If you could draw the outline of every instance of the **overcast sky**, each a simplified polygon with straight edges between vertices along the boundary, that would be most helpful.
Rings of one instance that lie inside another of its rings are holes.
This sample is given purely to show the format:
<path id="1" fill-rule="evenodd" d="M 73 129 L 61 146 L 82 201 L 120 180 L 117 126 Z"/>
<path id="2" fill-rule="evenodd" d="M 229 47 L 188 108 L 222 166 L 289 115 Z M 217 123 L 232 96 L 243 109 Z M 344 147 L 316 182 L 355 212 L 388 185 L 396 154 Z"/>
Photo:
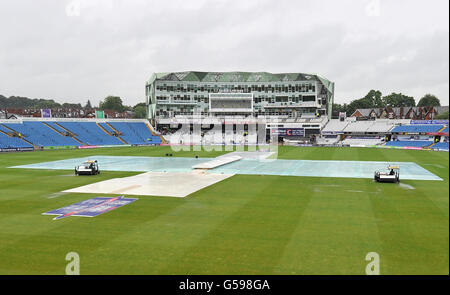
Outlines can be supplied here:
<path id="1" fill-rule="evenodd" d="M 132 105 L 145 100 L 145 83 L 153 72 L 196 70 L 201 71 L 252 71 L 317 73 L 335 82 L 335 102 L 342 103 L 362 97 L 371 89 L 378 89 L 385 95 L 398 92 L 412 96 L 418 101 L 427 92 L 439 97 L 442 105 L 449 105 L 449 0 L 443 0 L 316 0 L 312 1 L 248 0 L 180 0 L 174 1 L 122 0 L 0 0 L 0 94 L 54 99 L 58 102 L 73 102 L 85 104 L 89 98 L 94 105 L 108 95 L 120 95 L 125 105 Z"/>

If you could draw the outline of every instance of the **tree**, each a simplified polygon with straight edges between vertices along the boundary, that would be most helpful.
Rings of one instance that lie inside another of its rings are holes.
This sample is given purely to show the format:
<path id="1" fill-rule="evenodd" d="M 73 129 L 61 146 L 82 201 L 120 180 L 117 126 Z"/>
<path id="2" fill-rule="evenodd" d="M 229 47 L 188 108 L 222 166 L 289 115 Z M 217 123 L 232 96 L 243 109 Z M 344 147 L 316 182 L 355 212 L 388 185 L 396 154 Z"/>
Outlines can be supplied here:
<path id="1" fill-rule="evenodd" d="M 380 91 L 376 90 L 370 90 L 363 98 L 351 101 L 346 110 L 347 116 L 351 116 L 356 110 L 357 109 L 377 108 L 381 108 L 385 106 L 385 105 L 382 99 L 382 94 Z"/>
<path id="2" fill-rule="evenodd" d="M 125 107 L 123 106 L 121 98 L 117 96 L 107 96 L 104 101 L 100 101 L 99 108 L 99 109 L 104 110 L 113 110 L 117 112 L 121 112 L 125 111 Z"/>
<path id="3" fill-rule="evenodd" d="M 368 94 L 364 97 L 361 99 L 364 100 L 367 104 L 371 105 L 370 107 L 376 108 L 380 108 L 385 106 L 385 105 L 382 99 L 382 93 L 378 90 L 370 90 Z"/>
<path id="4" fill-rule="evenodd" d="M 139 106 L 143 106 L 146 107 L 146 103 L 142 102 L 143 103 L 139 103 L 134 106 L 133 109 Z"/>
<path id="5" fill-rule="evenodd" d="M 385 106 L 394 107 L 414 107 L 415 105 L 415 101 L 413 97 L 408 96 L 401 94 L 403 93 L 398 93 L 398 94 L 393 92 L 389 95 L 383 97 L 383 102 Z"/>
<path id="6" fill-rule="evenodd" d="M 0 94 L 0 108 L 24 108 L 29 109 L 52 108 L 56 108 L 62 106 L 53 100 L 43 99 L 31 99 L 26 97 L 14 96 L 6 97 Z"/>
<path id="7" fill-rule="evenodd" d="M 123 108 L 124 106 L 124 111 L 131 111 L 134 109 L 130 106 L 124 105 Z"/>
<path id="8" fill-rule="evenodd" d="M 445 111 L 447 112 L 444 112 L 436 116 L 435 117 L 434 119 L 442 120 L 449 119 L 449 111 Z"/>
<path id="9" fill-rule="evenodd" d="M 80 109 L 82 108 L 81 104 L 77 103 L 79 104 L 67 103 L 63 103 L 62 106 L 62 108 L 71 109 Z"/>
<path id="10" fill-rule="evenodd" d="M 339 116 L 340 115 L 338 114 L 342 112 L 347 114 L 348 106 L 345 102 L 343 105 L 339 104 L 333 104 L 332 107 L 332 116 L 335 117 Z"/>
<path id="11" fill-rule="evenodd" d="M 84 108 L 89 110 L 93 108 L 92 107 L 90 100 L 88 100 Z"/>
<path id="12" fill-rule="evenodd" d="M 133 109 L 133 118 L 146 118 L 146 107 L 144 103 L 144 106 L 140 105 L 135 106 Z"/>
<path id="13" fill-rule="evenodd" d="M 346 112 L 347 105 L 345 103 L 344 105 L 338 104 L 333 104 L 332 107 L 332 111 L 337 113 L 342 112 Z"/>
<path id="14" fill-rule="evenodd" d="M 434 95 L 430 94 L 426 94 L 420 99 L 418 104 L 417 105 L 418 107 L 433 106 L 440 106 L 440 100 Z"/>
<path id="15" fill-rule="evenodd" d="M 61 105 L 60 104 L 55 102 L 52 100 L 40 100 L 35 106 L 35 108 L 40 109 L 49 109 L 61 107 Z"/>

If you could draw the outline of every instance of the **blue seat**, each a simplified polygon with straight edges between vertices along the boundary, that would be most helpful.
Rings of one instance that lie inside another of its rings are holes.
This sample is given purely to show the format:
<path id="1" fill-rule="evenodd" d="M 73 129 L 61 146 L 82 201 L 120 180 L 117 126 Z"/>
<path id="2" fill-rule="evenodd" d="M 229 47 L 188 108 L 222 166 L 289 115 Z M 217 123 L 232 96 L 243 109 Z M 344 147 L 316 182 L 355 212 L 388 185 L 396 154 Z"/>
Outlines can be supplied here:
<path id="1" fill-rule="evenodd" d="M 109 134 L 99 127 L 95 121 L 90 122 L 76 121 L 69 122 L 65 121 L 24 121 L 21 123 L 4 123 L 0 124 L 1 141 L 2 148 L 13 147 L 33 147 L 20 138 L 7 136 L 7 134 L 20 133 L 23 138 L 36 146 L 80 146 L 82 144 L 70 136 L 65 136 L 69 132 L 73 134 L 76 138 L 85 144 L 90 145 L 122 145 L 124 143 L 111 133 L 115 131 L 105 123 L 98 123 L 110 133 Z M 153 136 L 144 122 L 117 122 L 112 124 L 113 128 L 122 133 L 121 137 L 129 144 L 160 144 L 161 140 L 159 136 Z"/>
<path id="2" fill-rule="evenodd" d="M 425 147 L 430 145 L 434 142 L 432 141 L 418 141 L 420 140 L 415 141 L 413 140 L 409 141 L 405 140 L 406 141 L 390 141 L 386 143 L 386 146 L 408 147 Z"/>
<path id="3" fill-rule="evenodd" d="M 0 148 L 26 148 L 33 147 L 33 146 L 17 137 L 10 137 L 1 132 L 0 133 Z"/>
<path id="4" fill-rule="evenodd" d="M 46 124 L 47 124 L 61 133 L 65 134 L 66 132 L 66 130 L 65 130 L 58 125 L 57 126 L 56 122 L 46 122 Z"/>
<path id="5" fill-rule="evenodd" d="M 102 130 L 95 122 L 56 122 L 60 125 L 74 134 L 76 138 L 88 145 L 121 145 L 123 144 L 117 137 L 109 135 Z"/>
<path id="6" fill-rule="evenodd" d="M 37 146 L 56 146 L 81 145 L 70 137 L 63 136 L 53 130 L 41 122 L 37 121 L 24 121 L 22 124 L 18 123 L 5 123 L 4 125 L 8 127 L 21 134 L 23 137 L 25 139 Z"/>
<path id="7" fill-rule="evenodd" d="M 152 134 L 144 122 L 108 122 L 113 128 L 120 132 L 120 137 L 124 140 L 129 144 L 155 144 L 160 145 L 161 141 L 160 137 L 152 135 Z"/>
<path id="8" fill-rule="evenodd" d="M 115 131 L 109 126 L 105 123 L 99 123 L 99 125 L 101 125 L 105 130 L 111 134 L 113 134 Z"/>
<path id="9" fill-rule="evenodd" d="M 394 133 L 430 133 L 437 132 L 445 126 L 443 125 L 430 125 L 432 124 L 426 125 L 417 125 L 411 124 L 413 125 L 403 125 L 394 127 L 391 132 Z"/>
<path id="10" fill-rule="evenodd" d="M 449 150 L 449 143 L 447 142 L 438 142 L 440 143 L 436 143 L 432 148 L 447 150 Z"/>

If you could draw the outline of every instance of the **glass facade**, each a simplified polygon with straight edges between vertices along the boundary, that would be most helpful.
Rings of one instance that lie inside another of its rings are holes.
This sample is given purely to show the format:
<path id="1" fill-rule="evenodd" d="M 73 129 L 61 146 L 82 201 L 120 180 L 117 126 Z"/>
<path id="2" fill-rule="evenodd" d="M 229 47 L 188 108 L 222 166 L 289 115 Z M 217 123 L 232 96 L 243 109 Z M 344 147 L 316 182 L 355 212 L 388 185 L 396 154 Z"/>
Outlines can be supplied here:
<path id="1" fill-rule="evenodd" d="M 220 73 L 198 72 L 179 72 L 177 73 L 155 73 L 146 85 L 146 95 L 148 110 L 148 119 L 155 120 L 182 115 L 192 115 L 194 111 L 206 116 L 221 116 L 226 108 L 232 116 L 235 108 L 241 110 L 235 115 L 242 115 L 242 112 L 255 116 L 280 115 L 297 118 L 306 115 L 331 115 L 329 111 L 333 102 L 334 83 L 318 76 L 298 73 L 281 74 L 230 72 Z M 220 111 L 218 106 L 222 106 L 224 110 Z M 218 102 L 218 97 L 225 100 Z M 248 96 L 252 101 L 248 102 Z"/>

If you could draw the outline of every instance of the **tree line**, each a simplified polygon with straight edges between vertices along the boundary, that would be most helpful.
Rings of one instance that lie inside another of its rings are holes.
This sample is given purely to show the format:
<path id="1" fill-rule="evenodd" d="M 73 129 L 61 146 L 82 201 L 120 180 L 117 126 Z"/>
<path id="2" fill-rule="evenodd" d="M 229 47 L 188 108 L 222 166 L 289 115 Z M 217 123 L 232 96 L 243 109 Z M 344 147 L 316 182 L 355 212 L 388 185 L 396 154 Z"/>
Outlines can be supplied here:
<path id="1" fill-rule="evenodd" d="M 93 109 L 104 110 L 110 110 L 122 113 L 122 112 L 129 111 L 133 112 L 133 118 L 146 118 L 146 107 L 145 103 L 139 103 L 134 106 L 128 106 L 124 105 L 122 99 L 118 96 L 109 96 L 100 102 L 98 107 L 92 106 L 89 99 L 84 106 L 79 103 L 64 103 L 60 104 L 52 99 L 32 99 L 27 97 L 15 96 L 6 97 L 0 94 L 0 109 L 10 108 L 19 109 L 55 109 L 59 108 L 68 109 L 85 109 L 89 110 Z"/>
<path id="2" fill-rule="evenodd" d="M 388 95 L 383 96 L 380 90 L 370 90 L 365 96 L 359 99 L 352 100 L 349 104 L 333 104 L 333 112 L 345 112 L 347 116 L 351 116 L 357 109 L 366 109 L 392 107 L 409 107 L 440 106 L 440 101 L 435 95 L 429 94 L 425 94 L 419 101 L 416 106 L 415 98 L 405 95 L 401 93 L 396 93 L 394 92 Z"/>

